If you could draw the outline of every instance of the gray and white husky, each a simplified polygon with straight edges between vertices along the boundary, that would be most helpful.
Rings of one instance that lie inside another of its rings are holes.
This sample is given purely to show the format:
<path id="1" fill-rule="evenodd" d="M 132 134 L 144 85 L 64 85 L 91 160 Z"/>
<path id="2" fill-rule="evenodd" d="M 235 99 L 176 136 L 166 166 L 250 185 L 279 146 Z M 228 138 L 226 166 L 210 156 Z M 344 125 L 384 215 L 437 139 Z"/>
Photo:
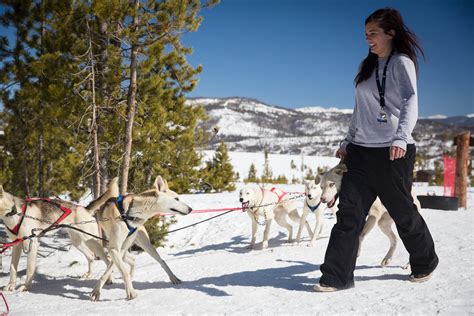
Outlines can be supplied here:
<path id="1" fill-rule="evenodd" d="M 271 225 L 274 219 L 281 226 L 288 230 L 288 243 L 292 242 L 293 227 L 287 221 L 287 216 L 296 223 L 300 222 L 300 217 L 297 211 L 296 202 L 287 198 L 286 193 L 279 189 L 273 188 L 269 189 L 259 188 L 247 185 L 239 191 L 239 200 L 242 204 L 242 210 L 247 212 L 252 222 L 252 235 L 249 249 L 255 249 L 256 235 L 260 217 L 263 221 L 263 225 L 265 226 L 262 244 L 262 249 L 268 248 L 268 237 Z M 312 233 L 308 221 L 303 221 L 310 235 Z"/>
<path id="2" fill-rule="evenodd" d="M 101 227 L 105 235 L 109 241 L 107 244 L 109 253 L 112 259 L 102 277 L 97 281 L 96 285 L 91 294 L 92 301 L 99 300 L 101 290 L 113 271 L 113 267 L 117 266 L 123 278 L 127 299 L 132 299 L 138 296 L 132 284 L 132 278 L 134 266 L 134 258 L 128 253 L 128 249 L 135 243 L 139 245 L 146 252 L 159 262 L 162 267 L 168 275 L 172 283 L 176 284 L 181 282 L 173 273 L 165 262 L 161 258 L 152 244 L 143 225 L 150 217 L 160 214 L 165 214 L 188 215 L 192 210 L 192 208 L 180 200 L 178 194 L 168 188 L 168 183 L 159 175 L 154 182 L 154 187 L 141 193 L 135 194 L 128 194 L 123 196 L 122 205 L 128 222 L 123 220 L 115 198 L 104 204 L 97 212 L 97 216 Z M 130 265 L 130 270 L 125 266 L 124 261 Z M 131 231 L 129 225 L 137 229 Z M 118 191 L 118 186 L 114 189 Z"/>
<path id="3" fill-rule="evenodd" d="M 49 203 L 43 200 L 37 200 L 26 203 L 23 199 L 14 196 L 3 189 L 0 184 L 0 219 L 7 228 L 6 232 L 11 241 L 31 235 L 33 231 L 38 234 L 60 218 L 63 212 L 58 206 Z M 115 193 L 108 190 L 89 207 L 84 207 L 62 200 L 54 200 L 55 204 L 59 204 L 72 210 L 72 214 L 71 212 L 60 224 L 76 225 L 76 227 L 90 234 L 97 236 L 99 235 L 98 225 L 92 213 L 106 201 Z M 10 267 L 10 278 L 9 283 L 3 288 L 6 292 L 15 290 L 17 277 L 17 270 L 20 257 L 23 246 L 29 246 L 27 258 L 27 275 L 25 283 L 18 288 L 19 291 L 27 291 L 31 286 L 36 266 L 36 260 L 39 244 L 38 238 L 33 238 L 29 240 L 20 242 L 12 247 L 12 255 Z M 88 270 L 82 277 L 87 279 L 92 276 L 92 262 L 97 254 L 107 265 L 109 261 L 100 242 L 93 237 L 75 230 L 67 229 L 73 245 L 84 254 L 88 262 Z M 25 216 L 22 215 L 20 210 L 25 207 Z"/>

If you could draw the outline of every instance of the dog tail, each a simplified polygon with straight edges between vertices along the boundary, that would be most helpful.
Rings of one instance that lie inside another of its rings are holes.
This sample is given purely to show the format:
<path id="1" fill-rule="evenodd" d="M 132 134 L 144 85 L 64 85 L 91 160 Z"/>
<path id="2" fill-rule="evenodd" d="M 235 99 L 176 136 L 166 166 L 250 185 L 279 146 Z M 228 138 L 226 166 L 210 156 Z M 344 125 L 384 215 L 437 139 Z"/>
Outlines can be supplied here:
<path id="1" fill-rule="evenodd" d="M 98 198 L 94 200 L 86 206 L 86 210 L 90 212 L 91 213 L 93 213 L 99 209 L 102 205 L 106 203 L 109 199 L 118 197 L 119 195 L 118 177 L 115 177 L 109 182 L 107 190 L 99 197 Z"/>

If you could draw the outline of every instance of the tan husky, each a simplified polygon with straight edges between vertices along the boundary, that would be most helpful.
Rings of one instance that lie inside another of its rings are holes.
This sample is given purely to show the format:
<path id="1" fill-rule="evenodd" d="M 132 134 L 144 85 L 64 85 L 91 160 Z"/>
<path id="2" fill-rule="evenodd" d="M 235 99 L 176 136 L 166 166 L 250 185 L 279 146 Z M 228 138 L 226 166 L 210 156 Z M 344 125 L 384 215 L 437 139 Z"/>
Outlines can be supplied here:
<path id="1" fill-rule="evenodd" d="M 255 249 L 255 245 L 257 229 L 258 224 L 265 226 L 262 246 L 262 250 L 268 247 L 268 237 L 273 218 L 281 226 L 288 230 L 288 243 L 292 242 L 293 227 L 287 221 L 287 216 L 292 220 L 296 222 L 300 222 L 300 217 L 298 213 L 295 201 L 287 199 L 286 193 L 281 190 L 274 188 L 271 189 L 257 188 L 247 185 L 239 191 L 239 199 L 242 204 L 242 210 L 247 212 L 252 221 L 252 235 L 249 249 Z M 308 222 L 304 222 L 310 236 L 312 232 Z M 259 217 L 263 219 L 263 223 L 259 223 Z"/>
<path id="2" fill-rule="evenodd" d="M 114 265 L 117 266 L 123 278 L 127 299 L 134 299 L 137 295 L 131 282 L 134 265 L 134 259 L 127 251 L 133 243 L 136 243 L 155 259 L 159 262 L 168 275 L 172 283 L 176 284 L 181 282 L 173 273 L 156 251 L 149 239 L 143 224 L 151 217 L 159 214 L 168 213 L 180 215 L 188 215 L 193 210 L 189 206 L 180 200 L 177 194 L 169 189 L 167 182 L 159 176 L 155 179 L 154 188 L 138 194 L 129 194 L 122 197 L 124 199 L 113 199 L 104 204 L 97 213 L 98 220 L 105 235 L 109 241 L 107 244 L 112 261 L 108 266 L 104 274 L 98 281 L 91 294 L 91 299 L 95 301 L 100 299 L 100 293 L 102 288 L 112 273 Z M 124 261 L 131 265 L 130 271 L 125 265 Z"/>
<path id="3" fill-rule="evenodd" d="M 16 197 L 5 191 L 0 184 L 0 217 L 7 229 L 8 238 L 13 241 L 19 238 L 26 237 L 34 233 L 39 234 L 62 216 L 63 212 L 57 205 L 69 208 L 73 211 L 59 224 L 75 225 L 73 226 L 95 236 L 99 236 L 98 227 L 95 218 L 90 214 L 107 201 L 114 192 L 107 191 L 100 197 L 94 201 L 93 206 L 85 208 L 66 201 L 58 200 L 52 200 L 54 204 L 49 203 L 43 200 L 37 200 L 26 203 L 23 199 Z M 16 288 L 17 270 L 22 248 L 28 249 L 26 279 L 25 283 L 18 288 L 19 291 L 27 291 L 31 286 L 36 266 L 36 258 L 39 245 L 38 238 L 33 238 L 26 241 L 20 242 L 12 247 L 12 257 L 10 267 L 10 278 L 9 282 L 3 289 L 6 291 L 12 291 Z M 92 273 L 91 269 L 94 258 L 94 254 L 98 255 L 108 265 L 109 261 L 100 242 L 95 238 L 83 233 L 71 229 L 67 229 L 73 245 L 86 256 L 88 263 L 88 270 L 82 277 L 87 279 L 91 277 Z M 25 216 L 22 216 L 21 211 L 25 206 Z"/>
<path id="4" fill-rule="evenodd" d="M 366 236 L 373 228 L 377 223 L 381 231 L 388 237 L 390 244 L 390 248 L 380 264 L 384 267 L 390 263 L 397 244 L 397 239 L 392 229 L 393 220 L 379 198 L 378 196 L 369 210 L 367 219 L 362 232 L 359 238 L 359 244 L 358 255 L 359 257 L 362 242 Z M 334 206 L 338 197 L 338 193 L 340 192 L 343 173 L 348 171 L 345 164 L 341 162 L 333 168 L 321 175 L 321 183 L 320 183 L 322 190 L 321 203 L 327 203 L 328 208 Z M 419 201 L 412 190 L 412 195 L 414 200 L 414 204 L 418 207 L 418 211 L 421 207 Z"/>

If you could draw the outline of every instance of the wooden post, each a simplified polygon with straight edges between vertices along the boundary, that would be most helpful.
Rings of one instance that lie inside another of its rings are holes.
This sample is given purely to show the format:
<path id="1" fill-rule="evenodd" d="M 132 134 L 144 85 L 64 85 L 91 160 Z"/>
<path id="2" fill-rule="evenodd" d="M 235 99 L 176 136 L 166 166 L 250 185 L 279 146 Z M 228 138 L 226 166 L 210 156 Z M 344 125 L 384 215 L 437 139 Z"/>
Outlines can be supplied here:
<path id="1" fill-rule="evenodd" d="M 459 203 L 459 207 L 467 209 L 467 189 L 468 169 L 469 151 L 470 135 L 470 131 L 466 131 L 456 136 L 456 169 L 455 192 L 455 196 L 458 197 Z"/>

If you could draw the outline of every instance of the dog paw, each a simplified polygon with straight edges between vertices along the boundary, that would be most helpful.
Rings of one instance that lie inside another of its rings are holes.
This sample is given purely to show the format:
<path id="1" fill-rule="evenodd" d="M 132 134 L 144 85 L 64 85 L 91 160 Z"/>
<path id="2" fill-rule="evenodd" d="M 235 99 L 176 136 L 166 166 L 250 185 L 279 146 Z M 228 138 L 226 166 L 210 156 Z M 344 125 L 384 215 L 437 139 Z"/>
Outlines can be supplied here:
<path id="1" fill-rule="evenodd" d="M 14 283 L 11 283 L 7 284 L 7 285 L 3 287 L 3 291 L 7 292 L 11 292 L 15 290 L 16 284 Z"/>
<path id="2" fill-rule="evenodd" d="M 111 276 L 106 280 L 105 285 L 109 285 L 113 284 L 112 276 Z"/>
<path id="3" fill-rule="evenodd" d="M 263 243 L 262 241 L 262 249 L 264 249 L 268 248 L 268 241 L 264 241 Z"/>
<path id="4" fill-rule="evenodd" d="M 381 263 L 381 266 L 384 267 L 390 264 L 392 259 L 390 258 L 384 258 Z"/>
<path id="5" fill-rule="evenodd" d="M 30 289 L 29 288 L 28 286 L 24 284 L 25 285 L 21 285 L 18 289 L 18 292 L 26 292 Z"/>
<path id="6" fill-rule="evenodd" d="M 172 276 L 171 278 L 170 276 L 170 282 L 171 280 L 172 284 L 179 284 L 183 282 L 178 278 L 176 276 Z"/>
<path id="7" fill-rule="evenodd" d="M 96 289 L 94 289 L 91 293 L 90 295 L 91 299 L 91 301 L 98 301 L 100 298 L 100 290 Z"/>
<path id="8" fill-rule="evenodd" d="M 132 289 L 133 290 L 130 290 L 127 294 L 127 299 L 130 300 L 134 299 L 138 296 L 137 295 L 136 291 Z"/>
<path id="9" fill-rule="evenodd" d="M 89 272 L 87 272 L 83 275 L 82 276 L 81 278 L 87 280 L 91 279 L 92 278 L 92 274 L 89 270 Z"/>

